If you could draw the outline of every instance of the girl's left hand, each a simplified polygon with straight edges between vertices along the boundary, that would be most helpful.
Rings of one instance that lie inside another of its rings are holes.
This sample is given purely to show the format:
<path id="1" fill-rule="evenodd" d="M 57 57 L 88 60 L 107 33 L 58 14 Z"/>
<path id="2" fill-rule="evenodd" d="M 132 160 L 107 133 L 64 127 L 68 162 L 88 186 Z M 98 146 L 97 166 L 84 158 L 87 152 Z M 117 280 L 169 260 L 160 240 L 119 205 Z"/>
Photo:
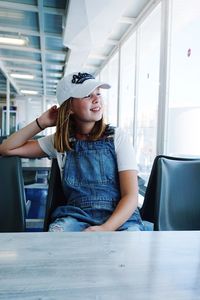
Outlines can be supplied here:
<path id="1" fill-rule="evenodd" d="M 103 225 L 98 225 L 100 226 L 90 226 L 83 231 L 88 232 L 93 232 L 102 231 L 106 231 L 106 230 Z"/>
<path id="2" fill-rule="evenodd" d="M 42 114 L 38 119 L 39 120 L 39 124 L 41 124 L 41 127 L 45 128 L 55 126 L 57 121 L 58 113 L 58 109 L 56 105 L 53 106 Z"/>

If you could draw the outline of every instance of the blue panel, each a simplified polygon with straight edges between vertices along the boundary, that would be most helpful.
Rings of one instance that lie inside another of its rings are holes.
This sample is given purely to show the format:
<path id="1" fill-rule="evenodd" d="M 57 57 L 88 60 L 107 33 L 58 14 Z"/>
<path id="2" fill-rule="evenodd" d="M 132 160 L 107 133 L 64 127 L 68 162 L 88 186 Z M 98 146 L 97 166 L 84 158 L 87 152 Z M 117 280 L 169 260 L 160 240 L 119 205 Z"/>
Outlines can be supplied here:
<path id="1" fill-rule="evenodd" d="M 31 201 L 31 205 L 28 214 L 28 218 L 34 219 L 36 218 L 41 219 L 41 218 L 43 219 L 45 214 L 45 210 L 47 194 L 47 188 L 26 188 L 25 190 L 26 196 L 26 200 L 30 200 Z"/>

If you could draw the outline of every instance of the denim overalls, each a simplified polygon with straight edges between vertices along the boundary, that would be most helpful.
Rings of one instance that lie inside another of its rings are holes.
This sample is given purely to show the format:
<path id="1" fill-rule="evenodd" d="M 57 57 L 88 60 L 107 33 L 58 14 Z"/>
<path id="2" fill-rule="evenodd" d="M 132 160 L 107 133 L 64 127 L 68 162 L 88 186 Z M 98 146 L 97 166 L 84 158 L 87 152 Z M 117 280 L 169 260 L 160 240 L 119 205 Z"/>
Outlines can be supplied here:
<path id="1" fill-rule="evenodd" d="M 68 231 L 66 222 L 72 224 L 75 220 L 76 225 L 71 227 L 73 227 L 72 231 L 80 231 L 90 226 L 103 224 L 110 216 L 116 207 L 120 199 L 119 181 L 116 156 L 114 144 L 114 128 L 110 127 L 107 127 L 103 138 L 97 141 L 79 140 L 73 139 L 73 151 L 68 151 L 67 153 L 63 171 L 63 179 L 62 181 L 65 195 L 68 200 L 67 205 L 59 207 L 55 210 L 52 216 L 56 220 L 53 226 L 55 225 L 63 227 L 63 231 Z M 142 221 L 138 209 L 136 210 L 129 220 L 117 230 L 144 230 Z"/>

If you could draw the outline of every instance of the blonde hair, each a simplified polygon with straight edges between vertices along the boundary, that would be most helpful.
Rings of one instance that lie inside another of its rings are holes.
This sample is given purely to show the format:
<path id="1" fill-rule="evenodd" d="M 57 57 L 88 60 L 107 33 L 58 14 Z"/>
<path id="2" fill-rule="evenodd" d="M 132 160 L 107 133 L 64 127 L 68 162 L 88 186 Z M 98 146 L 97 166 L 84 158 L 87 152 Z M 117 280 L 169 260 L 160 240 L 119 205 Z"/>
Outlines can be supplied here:
<path id="1" fill-rule="evenodd" d="M 63 104 L 59 107 L 56 128 L 56 132 L 54 138 L 54 146 L 57 151 L 63 153 L 68 150 L 72 150 L 72 148 L 70 144 L 70 137 L 74 136 L 76 132 L 76 124 L 74 118 L 72 113 L 71 115 L 71 103 L 73 99 L 74 98 L 69 98 L 69 99 L 62 103 Z M 89 139 L 94 141 L 100 139 L 103 134 L 104 130 L 105 132 L 106 124 L 104 123 L 103 116 L 99 121 L 95 122 L 95 124 L 90 134 Z"/>

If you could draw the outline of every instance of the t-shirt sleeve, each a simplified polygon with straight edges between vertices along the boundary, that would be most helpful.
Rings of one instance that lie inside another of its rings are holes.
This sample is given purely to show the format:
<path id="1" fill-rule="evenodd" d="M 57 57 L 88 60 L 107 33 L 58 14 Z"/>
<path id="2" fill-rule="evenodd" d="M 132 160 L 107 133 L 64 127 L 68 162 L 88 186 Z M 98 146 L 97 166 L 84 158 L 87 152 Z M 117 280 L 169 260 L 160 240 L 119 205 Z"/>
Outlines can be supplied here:
<path id="1" fill-rule="evenodd" d="M 51 158 L 56 158 L 56 151 L 54 147 L 54 134 L 52 135 L 46 136 L 38 139 L 38 142 L 42 150 Z"/>
<path id="2" fill-rule="evenodd" d="M 134 170 L 138 171 L 138 167 L 137 167 L 135 151 L 131 141 L 131 137 L 121 129 L 120 128 L 116 128 L 115 131 L 115 135 L 114 140 L 115 148 L 117 159 L 118 167 L 118 171 L 133 170 Z"/>

